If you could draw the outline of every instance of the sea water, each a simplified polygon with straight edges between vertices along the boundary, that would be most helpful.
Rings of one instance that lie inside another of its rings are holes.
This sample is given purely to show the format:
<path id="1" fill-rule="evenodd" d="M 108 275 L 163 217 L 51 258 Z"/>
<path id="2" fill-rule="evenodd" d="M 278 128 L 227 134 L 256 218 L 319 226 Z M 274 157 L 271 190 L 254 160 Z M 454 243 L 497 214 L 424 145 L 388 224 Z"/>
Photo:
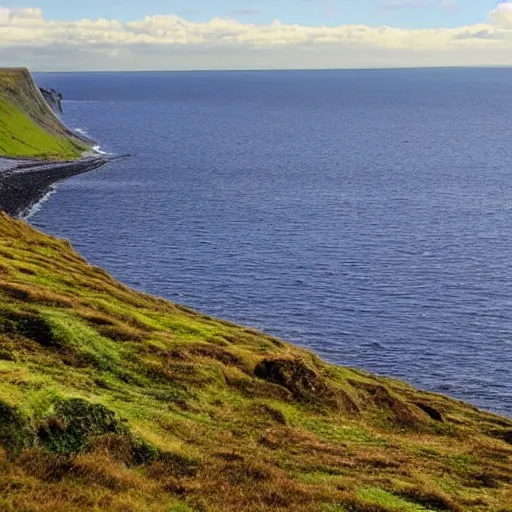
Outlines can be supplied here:
<path id="1" fill-rule="evenodd" d="M 397 70 L 82 74 L 39 74 L 36 81 L 64 92 L 64 121 L 98 140 L 102 151 L 132 156 L 92 173 L 65 181 L 30 220 L 46 232 L 70 239 L 77 250 L 127 284 L 214 315 L 262 329 L 313 350 L 330 361 L 404 379 L 417 386 L 456 397 L 512 417 L 512 91 L 512 69 Z"/>

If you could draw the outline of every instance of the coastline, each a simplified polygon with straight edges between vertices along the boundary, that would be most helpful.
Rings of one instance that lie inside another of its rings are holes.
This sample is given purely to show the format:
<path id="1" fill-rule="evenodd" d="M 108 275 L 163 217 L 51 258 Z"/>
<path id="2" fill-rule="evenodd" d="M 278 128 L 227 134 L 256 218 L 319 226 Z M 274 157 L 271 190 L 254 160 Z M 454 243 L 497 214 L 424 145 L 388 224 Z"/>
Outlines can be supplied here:
<path id="1" fill-rule="evenodd" d="M 20 217 L 24 215 L 50 191 L 52 185 L 67 178 L 97 169 L 118 158 L 96 152 L 97 141 L 82 133 L 77 133 L 64 124 L 57 113 L 62 111 L 59 94 L 54 90 L 47 91 L 38 87 L 27 68 L 0 68 L 0 109 L 2 113 L 0 121 L 0 209 L 13 217 Z"/>
<path id="2" fill-rule="evenodd" d="M 0 158 L 0 210 L 0 242 L 0 459 L 4 492 L 0 492 L 0 510 L 74 511 L 105 510 L 157 512 L 350 512 L 446 511 L 508 512 L 512 494 L 512 420 L 442 395 L 416 389 L 405 382 L 326 362 L 312 352 L 247 327 L 213 317 L 127 287 L 77 253 L 67 241 L 40 232 L 26 222 L 8 217 L 28 217 L 58 182 L 127 157 L 103 154 L 93 149 L 57 160 Z M 86 222 L 91 224 L 90 205 L 80 197 L 76 198 L 87 206 Z"/>
<path id="3" fill-rule="evenodd" d="M 13 217 L 20 217 L 47 194 L 53 184 L 71 177 L 98 169 L 110 162 L 117 159 L 102 155 L 89 155 L 74 161 L 49 163 L 45 161 L 0 159 L 0 209 Z M 12 163 L 11 167 L 7 167 L 8 163 Z"/>

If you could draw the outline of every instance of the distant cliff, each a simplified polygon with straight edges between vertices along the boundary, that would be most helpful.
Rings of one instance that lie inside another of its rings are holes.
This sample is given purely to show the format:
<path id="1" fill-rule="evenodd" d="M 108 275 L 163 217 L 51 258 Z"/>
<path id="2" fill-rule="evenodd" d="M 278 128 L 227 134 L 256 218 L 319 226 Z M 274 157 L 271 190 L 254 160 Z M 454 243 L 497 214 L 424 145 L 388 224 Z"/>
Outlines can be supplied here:
<path id="1" fill-rule="evenodd" d="M 63 109 L 62 108 L 62 93 L 57 92 L 55 89 L 46 89 L 39 86 L 39 90 L 48 104 L 52 108 L 53 112 L 62 113 Z"/>
<path id="2" fill-rule="evenodd" d="M 89 149 L 89 143 L 67 128 L 63 124 L 50 106 L 60 100 L 57 93 L 54 99 L 50 91 L 51 98 L 45 98 L 34 82 L 28 70 L 21 68 L 14 69 L 0 69 L 0 137 L 0 156 L 15 158 L 30 158 L 53 161 L 72 160 L 81 156 L 83 152 Z"/>
<path id="3" fill-rule="evenodd" d="M 30 207 L 42 198 L 53 184 L 69 177 L 96 169 L 106 164 L 111 158 L 95 154 L 92 150 L 93 142 L 75 133 L 67 128 L 56 114 L 61 110 L 61 95 L 55 90 L 38 89 L 27 69 L 0 69 L 0 209 L 13 216 L 23 215 L 30 210 Z"/>

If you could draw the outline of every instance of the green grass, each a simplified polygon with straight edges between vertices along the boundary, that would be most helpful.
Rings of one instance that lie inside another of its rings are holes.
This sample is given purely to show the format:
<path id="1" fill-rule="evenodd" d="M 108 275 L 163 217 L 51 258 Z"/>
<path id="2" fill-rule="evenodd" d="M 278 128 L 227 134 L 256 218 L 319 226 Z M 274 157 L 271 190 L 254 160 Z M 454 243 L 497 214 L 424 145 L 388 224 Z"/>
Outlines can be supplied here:
<path id="1" fill-rule="evenodd" d="M 383 490 L 375 487 L 366 487 L 359 490 L 357 494 L 360 499 L 365 502 L 378 505 L 391 511 L 404 512 L 426 512 L 429 510 L 422 506 L 411 503 L 401 498 Z"/>
<path id="2" fill-rule="evenodd" d="M 444 511 L 507 512 L 512 501 L 512 446 L 504 441 L 512 430 L 512 420 L 486 413 L 447 397 L 419 391 L 397 380 L 376 377 L 362 371 L 329 365 L 313 354 L 256 331 L 213 318 L 133 290 L 115 281 L 105 271 L 87 264 L 67 243 L 38 232 L 26 224 L 0 214 L 0 510 L 47 512 L 117 511 L 236 512 L 284 511 L 303 512 L 398 512 Z"/>
<path id="3" fill-rule="evenodd" d="M 5 100 L 0 97 L 0 155 L 12 157 L 71 160 L 80 156 L 83 146 L 69 138 L 51 135 L 19 109 L 16 108 Z"/>
<path id="4" fill-rule="evenodd" d="M 61 124 L 41 98 L 38 91 L 29 74 L 26 70 L 0 70 L 0 156 L 41 159 L 46 160 L 72 160 L 77 158 L 88 149 L 87 145 L 74 136 Z"/>

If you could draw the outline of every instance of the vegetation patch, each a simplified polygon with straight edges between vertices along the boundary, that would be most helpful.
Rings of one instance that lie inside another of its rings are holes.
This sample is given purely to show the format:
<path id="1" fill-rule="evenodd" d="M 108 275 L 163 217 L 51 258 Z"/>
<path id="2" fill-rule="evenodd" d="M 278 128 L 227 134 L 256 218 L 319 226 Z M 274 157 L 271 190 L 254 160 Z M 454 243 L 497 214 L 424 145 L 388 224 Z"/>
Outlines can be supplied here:
<path id="1" fill-rule="evenodd" d="M 31 446 L 34 440 L 34 436 L 26 419 L 18 410 L 0 401 L 0 444 L 6 451 L 9 455 L 14 456 L 18 455 L 25 449 Z"/>
<path id="2" fill-rule="evenodd" d="M 141 439 L 137 439 L 133 435 L 126 433 L 122 427 L 122 433 L 105 433 L 101 435 L 93 437 L 88 437 L 85 445 L 88 451 L 95 453 L 100 453 L 107 454 L 116 460 L 122 462 L 128 466 L 133 466 L 146 465 L 155 461 L 159 456 L 159 451 L 153 446 Z"/>
<path id="3" fill-rule="evenodd" d="M 36 342 L 44 347 L 58 346 L 58 342 L 54 338 L 51 327 L 45 320 L 38 315 L 30 312 L 7 310 L 8 309 L 0 310 L 0 327 L 4 332 L 12 334 L 18 334 Z"/>
<path id="4" fill-rule="evenodd" d="M 363 391 L 366 401 L 370 401 L 380 417 L 384 420 L 403 427 L 418 427 L 427 424 L 429 420 L 429 415 L 417 406 L 407 402 L 393 393 L 385 385 L 381 384 L 350 380 L 350 383 L 357 389 Z"/>
<path id="5" fill-rule="evenodd" d="M 439 422 L 443 422 L 443 416 L 441 412 L 431 405 L 421 402 L 416 402 L 415 405 L 421 409 L 424 412 L 432 419 Z"/>
<path id="6" fill-rule="evenodd" d="M 420 504 L 427 508 L 427 510 L 445 510 L 455 512 L 463 512 L 463 508 L 459 505 L 456 502 L 441 491 L 430 486 L 412 486 L 399 491 L 400 496 Z"/>
<path id="7" fill-rule="evenodd" d="M 114 413 L 102 405 L 90 403 L 82 399 L 75 398 L 59 401 L 54 407 L 54 412 L 38 430 L 38 437 L 41 444 L 49 451 L 60 454 L 70 454 L 83 451 L 92 438 L 107 434 L 128 434 L 127 427 L 119 421 Z"/>
<path id="8" fill-rule="evenodd" d="M 371 505 L 375 505 L 375 510 L 378 511 L 389 512 L 393 511 L 400 512 L 425 512 L 429 510 L 418 504 L 412 503 L 382 489 L 375 487 L 367 487 L 359 490 L 357 496 L 361 502 Z M 367 506 L 366 510 L 370 511 L 372 509 Z M 361 505 L 358 509 L 364 509 Z"/>

